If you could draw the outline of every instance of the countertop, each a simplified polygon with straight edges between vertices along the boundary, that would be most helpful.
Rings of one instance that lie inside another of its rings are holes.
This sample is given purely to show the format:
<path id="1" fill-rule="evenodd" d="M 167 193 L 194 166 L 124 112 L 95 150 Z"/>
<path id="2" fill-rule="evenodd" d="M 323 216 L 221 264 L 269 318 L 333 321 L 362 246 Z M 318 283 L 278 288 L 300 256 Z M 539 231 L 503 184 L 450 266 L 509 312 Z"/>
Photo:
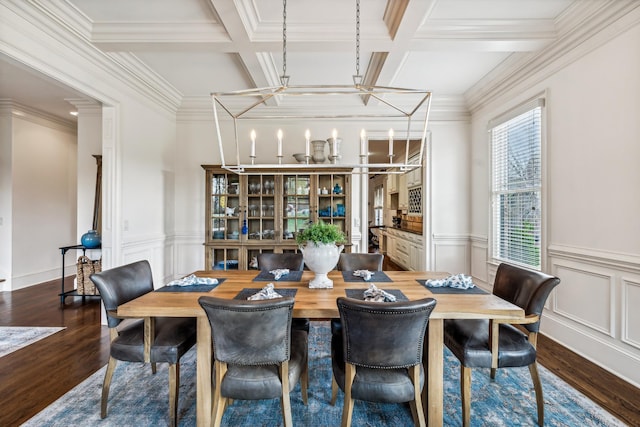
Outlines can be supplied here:
<path id="1" fill-rule="evenodd" d="M 400 231 L 416 235 L 422 235 L 422 232 L 417 231 L 413 230 L 395 227 L 386 227 L 385 232 L 386 232 L 389 230 L 393 230 Z"/>

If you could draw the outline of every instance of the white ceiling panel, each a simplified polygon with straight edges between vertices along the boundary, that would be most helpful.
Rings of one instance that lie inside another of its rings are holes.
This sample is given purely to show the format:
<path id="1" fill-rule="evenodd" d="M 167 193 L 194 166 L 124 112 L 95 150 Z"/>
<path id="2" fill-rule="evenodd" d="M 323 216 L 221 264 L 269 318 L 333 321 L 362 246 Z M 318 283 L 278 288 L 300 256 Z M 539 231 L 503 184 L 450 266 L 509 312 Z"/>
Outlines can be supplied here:
<path id="1" fill-rule="evenodd" d="M 436 2 L 429 19 L 459 19 L 482 20 L 527 19 L 553 19 L 571 4 L 573 0 L 456 0 L 445 0 Z"/>
<path id="2" fill-rule="evenodd" d="M 182 22 L 187 21 L 198 22 L 215 20 L 215 15 L 208 0 L 87 0 L 72 0 L 71 3 L 86 15 L 94 22 L 146 23 L 151 22 Z"/>
<path id="3" fill-rule="evenodd" d="M 181 95 L 190 99 L 204 99 L 212 92 L 225 92 L 277 85 L 282 71 L 282 35 L 283 1 L 276 0 L 65 0 L 58 2 L 37 2 L 47 13 L 69 26 L 80 25 L 79 33 L 88 34 L 92 44 L 114 58 L 129 61 L 127 70 L 134 80 L 142 80 L 163 90 L 169 84 Z M 612 6 L 607 0 L 398 0 L 360 0 L 360 73 L 373 69 L 367 78 L 369 84 L 433 90 L 434 95 L 464 98 L 480 80 L 512 55 L 533 58 L 565 34 L 569 34 L 590 19 L 596 18 L 599 8 Z M 287 71 L 292 85 L 350 85 L 356 67 L 356 0 L 287 0 Z M 1 98 L 19 91 L 20 98 L 42 106 L 44 98 L 56 99 L 61 111 L 68 106 L 55 89 L 47 91 L 46 86 L 20 79 L 13 73 L 5 73 Z M 75 10 L 88 18 L 84 23 Z M 71 89 L 66 97 L 78 97 Z"/>
<path id="4" fill-rule="evenodd" d="M 486 52 L 411 52 L 407 56 L 395 79 L 394 85 L 399 86 L 399 83 L 413 87 L 429 89 L 441 95 L 454 95 L 462 93 L 510 55 L 508 53 Z"/>
<path id="5" fill-rule="evenodd" d="M 154 52 L 137 53 L 136 56 L 148 66 L 155 70 L 164 79 L 181 92 L 183 96 L 200 96 L 207 95 L 211 92 L 232 87 L 241 89 L 251 86 L 251 81 L 241 67 L 237 55 L 211 52 Z"/>

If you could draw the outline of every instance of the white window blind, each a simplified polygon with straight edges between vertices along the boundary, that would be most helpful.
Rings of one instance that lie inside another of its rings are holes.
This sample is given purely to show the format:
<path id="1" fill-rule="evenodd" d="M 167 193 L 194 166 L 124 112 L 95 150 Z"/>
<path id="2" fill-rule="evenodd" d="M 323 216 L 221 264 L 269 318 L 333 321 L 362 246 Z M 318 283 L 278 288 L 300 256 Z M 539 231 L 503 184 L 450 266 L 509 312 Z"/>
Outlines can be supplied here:
<path id="1" fill-rule="evenodd" d="M 517 115 L 493 122 L 490 129 L 493 173 L 492 184 L 493 258 L 538 269 L 541 268 L 541 185 L 542 181 L 541 164 L 541 132 L 542 102 L 536 102 L 523 112 L 521 106 Z"/>

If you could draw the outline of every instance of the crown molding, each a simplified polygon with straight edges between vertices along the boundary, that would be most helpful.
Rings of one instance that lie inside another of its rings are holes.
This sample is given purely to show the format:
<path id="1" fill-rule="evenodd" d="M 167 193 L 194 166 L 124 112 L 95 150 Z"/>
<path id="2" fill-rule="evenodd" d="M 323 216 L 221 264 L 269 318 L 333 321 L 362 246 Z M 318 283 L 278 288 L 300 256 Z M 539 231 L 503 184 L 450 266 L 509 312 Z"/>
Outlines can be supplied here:
<path id="1" fill-rule="evenodd" d="M 43 126 L 77 135 L 77 125 L 75 121 L 71 119 L 67 120 L 31 107 L 26 106 L 10 99 L 0 98 L 0 110 L 2 110 L 10 113 L 13 117 L 31 122 Z"/>
<path id="2" fill-rule="evenodd" d="M 98 44 L 156 43 L 170 44 L 191 43 L 227 43 L 231 41 L 227 32 L 221 25 L 212 21 L 197 22 L 110 22 L 94 23 L 91 32 L 91 41 Z"/>
<path id="3" fill-rule="evenodd" d="M 135 59 L 123 54 L 111 54 L 103 52 L 92 44 L 86 27 L 93 24 L 67 2 L 54 2 L 42 0 L 32 0 L 28 2 L 7 2 L 3 4 L 21 18 L 30 23 L 38 30 L 45 32 L 48 36 L 67 49 L 57 52 L 62 58 L 66 58 L 73 63 L 77 58 L 69 58 L 69 50 L 73 51 L 94 67 L 111 76 L 155 105 L 174 115 L 180 104 L 180 95 L 158 75 L 152 72 Z M 114 104 L 118 102 L 112 99 L 111 94 L 102 92 L 94 85 L 79 81 L 78 78 L 64 69 L 56 69 L 41 56 L 34 52 L 27 52 L 19 46 L 14 46 L 15 58 L 24 63 L 77 90 L 106 104 Z M 8 25 L 15 25 L 16 30 L 35 40 L 42 38 L 41 34 L 29 34 L 31 27 L 19 26 L 18 22 L 7 20 Z M 48 49 L 56 49 L 57 45 L 52 43 L 42 47 Z"/>
<path id="4" fill-rule="evenodd" d="M 439 122 L 456 121 L 469 122 L 471 117 L 466 105 L 465 99 L 461 96 L 438 96 L 433 99 L 429 115 L 429 123 Z M 183 97 L 181 105 L 177 113 L 177 120 L 185 122 L 188 121 L 202 121 L 213 122 L 213 110 L 211 98 L 207 96 L 192 96 L 188 97 Z M 336 111 L 333 107 L 328 111 Z M 220 117 L 221 120 L 225 117 Z"/>
<path id="5" fill-rule="evenodd" d="M 558 39 L 539 52 L 528 54 L 523 53 L 513 54 L 464 94 L 472 114 L 487 105 L 526 85 L 531 85 L 544 80 L 559 70 L 612 39 L 640 21 L 640 2 L 633 0 L 600 0 L 589 2 L 574 2 L 556 21 Z"/>

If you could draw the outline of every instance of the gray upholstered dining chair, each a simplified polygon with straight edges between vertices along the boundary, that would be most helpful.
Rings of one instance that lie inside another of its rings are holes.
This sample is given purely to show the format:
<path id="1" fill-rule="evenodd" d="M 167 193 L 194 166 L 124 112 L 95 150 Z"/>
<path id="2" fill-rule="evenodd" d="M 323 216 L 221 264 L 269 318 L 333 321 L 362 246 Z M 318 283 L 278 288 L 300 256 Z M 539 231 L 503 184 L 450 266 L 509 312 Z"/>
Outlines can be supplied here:
<path id="1" fill-rule="evenodd" d="M 270 271 L 276 269 L 288 269 L 292 271 L 303 271 L 304 265 L 303 255 L 300 253 L 260 253 L 257 258 L 258 262 L 258 268 L 262 271 Z M 310 327 L 310 320 L 307 318 L 294 318 L 292 321 L 292 328 L 305 330 L 308 334 Z"/>
<path id="2" fill-rule="evenodd" d="M 228 399 L 255 400 L 280 398 L 284 425 L 288 427 L 293 426 L 289 392 L 301 378 L 302 400 L 307 405 L 308 374 L 307 369 L 307 334 L 304 330 L 291 329 L 291 323 L 294 299 L 289 297 L 266 300 L 230 300 L 204 296 L 197 299 L 210 321 L 213 345 L 215 381 L 213 420 L 215 426 L 219 427 Z"/>
<path id="3" fill-rule="evenodd" d="M 336 270 L 343 271 L 367 270 L 372 271 L 382 271 L 383 267 L 384 255 L 377 253 L 341 253 L 337 265 Z M 340 333 L 341 324 L 339 318 L 331 319 L 330 325 L 332 334 Z"/>
<path id="4" fill-rule="evenodd" d="M 118 360 L 129 362 L 144 362 L 145 332 L 144 319 L 125 319 L 117 315 L 118 306 L 154 290 L 151 268 L 148 261 L 144 260 L 106 270 L 91 275 L 90 278 L 99 290 L 106 312 L 111 339 L 109 360 L 103 383 L 101 403 L 101 419 L 107 416 L 107 406 L 110 384 Z M 153 374 L 156 372 L 156 363 L 169 363 L 169 418 L 171 426 L 176 426 L 179 396 L 179 360 L 196 342 L 196 320 L 192 318 L 154 318 L 150 323 L 152 335 L 150 350 L 150 360 Z"/>
<path id="5" fill-rule="evenodd" d="M 333 375 L 331 404 L 335 404 L 338 386 L 344 393 L 344 403 L 342 419 L 342 427 L 350 426 L 354 408 L 354 399 L 373 402 L 396 403 L 410 402 L 415 425 L 425 426 L 425 419 L 421 394 L 425 382 L 424 368 L 422 363 L 426 329 L 430 315 L 436 304 L 436 300 L 432 298 L 388 303 L 368 302 L 350 298 L 341 297 L 337 300 L 342 326 L 340 333 L 332 334 L 331 350 Z"/>
<path id="6" fill-rule="evenodd" d="M 285 268 L 294 271 L 302 271 L 304 266 L 303 255 L 300 253 L 261 253 L 257 256 L 258 266 L 259 269 L 268 271 L 276 269 L 281 269 Z"/>
<path id="7" fill-rule="evenodd" d="M 337 266 L 337 270 L 344 271 L 366 270 L 373 271 L 382 271 L 383 267 L 384 255 L 376 253 L 341 253 Z"/>
<path id="8" fill-rule="evenodd" d="M 520 322 L 477 319 L 444 320 L 444 342 L 461 363 L 460 387 L 461 393 L 463 426 L 467 427 L 470 423 L 470 408 L 471 368 L 491 368 L 491 379 L 495 378 L 496 368 L 521 367 L 528 366 L 534 386 L 538 411 L 538 423 L 541 427 L 544 423 L 544 404 L 542 387 L 537 369 L 536 356 L 537 334 L 539 330 L 543 308 L 550 293 L 560 282 L 559 278 L 539 272 L 503 263 L 498 267 L 493 288 L 493 294 L 522 308 L 525 312 L 525 318 Z"/>

